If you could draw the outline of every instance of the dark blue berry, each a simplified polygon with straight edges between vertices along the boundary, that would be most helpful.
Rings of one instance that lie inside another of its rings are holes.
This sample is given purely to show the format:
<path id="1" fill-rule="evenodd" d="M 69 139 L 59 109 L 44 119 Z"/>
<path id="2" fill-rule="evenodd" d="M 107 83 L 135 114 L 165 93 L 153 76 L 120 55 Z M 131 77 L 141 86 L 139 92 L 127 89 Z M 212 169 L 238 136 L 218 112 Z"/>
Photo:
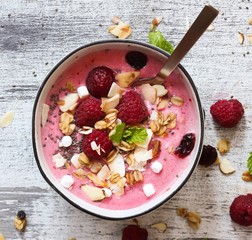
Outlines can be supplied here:
<path id="1" fill-rule="evenodd" d="M 26 214 L 23 210 L 19 210 L 21 211 L 18 211 L 17 216 L 20 220 L 22 220 L 26 218 Z"/>
<path id="2" fill-rule="evenodd" d="M 144 54 L 140 52 L 136 51 L 131 51 L 127 53 L 125 59 L 126 57 L 126 62 L 136 70 L 138 70 L 142 68 L 146 65 L 147 61 L 147 56 Z"/>
<path id="3" fill-rule="evenodd" d="M 214 163 L 216 161 L 217 157 L 217 152 L 216 148 L 213 147 L 209 145 L 205 145 L 204 144 L 203 149 L 199 162 L 200 165 L 203 165 L 207 167 Z"/>

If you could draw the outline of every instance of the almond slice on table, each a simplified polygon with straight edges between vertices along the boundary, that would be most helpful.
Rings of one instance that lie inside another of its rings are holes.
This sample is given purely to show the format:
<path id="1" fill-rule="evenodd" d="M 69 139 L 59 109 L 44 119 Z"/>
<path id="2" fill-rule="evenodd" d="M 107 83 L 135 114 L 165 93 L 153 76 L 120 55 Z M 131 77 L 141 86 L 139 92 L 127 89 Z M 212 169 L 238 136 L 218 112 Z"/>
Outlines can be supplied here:
<path id="1" fill-rule="evenodd" d="M 250 45 L 252 44 L 252 34 L 248 34 L 247 37 L 249 46 Z"/>
<path id="2" fill-rule="evenodd" d="M 129 71 L 131 72 L 126 72 L 118 73 L 115 77 L 118 82 L 118 85 L 123 88 L 126 88 L 139 76 L 140 72 L 138 71 Z"/>
<path id="3" fill-rule="evenodd" d="M 237 37 L 237 39 L 241 46 L 242 44 L 243 46 L 244 40 L 244 34 L 240 32 L 238 32 Z"/>
<path id="4" fill-rule="evenodd" d="M 235 172 L 236 170 L 229 161 L 225 158 L 220 162 L 219 169 L 220 167 L 220 169 L 223 174 L 231 174 Z"/>
<path id="5" fill-rule="evenodd" d="M 128 37 L 129 37 L 132 32 L 132 30 L 130 26 L 128 25 L 130 24 L 125 23 L 122 21 L 120 21 L 117 25 L 113 25 L 108 28 L 108 31 L 113 35 L 119 38 L 120 39 L 124 39 Z"/>
<path id="6" fill-rule="evenodd" d="M 0 127 L 3 128 L 8 127 L 13 121 L 14 117 L 14 113 L 12 112 L 6 112 L 0 119 Z"/>
<path id="7" fill-rule="evenodd" d="M 87 185 L 83 185 L 82 184 L 81 189 L 90 199 L 90 200 L 95 201 L 100 201 L 104 199 L 105 198 L 104 191 L 100 188 Z"/>
<path id="8" fill-rule="evenodd" d="M 159 223 L 152 224 L 150 227 L 153 229 L 155 229 L 159 231 L 160 233 L 164 233 L 167 229 L 168 228 L 167 224 L 163 222 L 159 222 Z"/>

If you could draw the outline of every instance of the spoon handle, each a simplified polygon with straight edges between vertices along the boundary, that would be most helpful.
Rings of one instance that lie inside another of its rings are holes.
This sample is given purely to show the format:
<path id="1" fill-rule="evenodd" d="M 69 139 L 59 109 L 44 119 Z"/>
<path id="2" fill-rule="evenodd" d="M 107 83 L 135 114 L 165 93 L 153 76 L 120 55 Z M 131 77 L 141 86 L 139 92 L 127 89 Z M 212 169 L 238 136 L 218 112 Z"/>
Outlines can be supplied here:
<path id="1" fill-rule="evenodd" d="M 156 77 L 159 78 L 164 79 L 170 75 L 172 71 L 173 71 L 183 58 L 206 30 L 216 17 L 218 15 L 219 11 L 213 7 L 209 5 L 206 5 L 202 10 L 187 32 L 182 39 L 164 65 Z"/>

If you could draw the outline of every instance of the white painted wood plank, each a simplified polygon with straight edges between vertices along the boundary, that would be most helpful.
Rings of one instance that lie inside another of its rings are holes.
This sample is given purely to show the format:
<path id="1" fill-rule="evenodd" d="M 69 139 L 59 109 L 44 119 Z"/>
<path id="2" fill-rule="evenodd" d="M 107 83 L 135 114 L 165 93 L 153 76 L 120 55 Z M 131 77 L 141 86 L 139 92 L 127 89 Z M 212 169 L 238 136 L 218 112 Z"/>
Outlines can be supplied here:
<path id="1" fill-rule="evenodd" d="M 159 28 L 169 40 L 177 44 L 186 31 L 186 16 L 191 23 L 206 2 L 202 0 L 193 1 L 189 0 L 182 1 L 146 0 L 133 1 L 113 0 L 94 0 L 90 1 L 72 0 L 2 0 L 0 4 L 0 104 L 1 102 L 0 115 L 12 110 L 16 115 L 13 124 L 7 128 L 0 130 L 0 230 L 7 239 L 66 239 L 73 237 L 79 239 L 97 239 L 108 240 L 121 239 L 122 228 L 133 221 L 131 220 L 117 222 L 102 220 L 81 212 L 70 205 L 54 192 L 45 182 L 39 172 L 34 160 L 31 142 L 31 115 L 34 99 L 38 89 L 46 75 L 55 64 L 69 52 L 82 45 L 97 40 L 114 38 L 107 31 L 107 27 L 111 24 L 110 19 L 116 14 L 133 27 L 131 39 L 147 42 L 149 25 L 153 17 L 161 15 L 164 19 Z M 246 41 L 242 47 L 236 40 L 236 34 L 239 30 L 245 34 L 252 34 L 252 27 L 246 22 L 251 16 L 251 2 L 247 0 L 239 0 L 221 1 L 213 0 L 209 2 L 220 10 L 220 15 L 214 24 L 216 29 L 211 32 L 206 32 L 182 63 L 191 75 L 198 89 L 206 114 L 206 129 L 205 144 L 216 145 L 218 138 L 227 137 L 231 142 L 231 149 L 227 157 L 237 169 L 236 173 L 230 176 L 223 176 L 219 171 L 217 166 L 206 168 L 199 166 L 185 187 L 170 201 L 163 206 L 149 214 L 138 218 L 140 225 L 148 228 L 150 239 L 199 239 L 203 238 L 216 239 L 250 239 L 252 227 L 245 228 L 231 222 L 229 215 L 229 207 L 235 196 L 252 191 L 252 185 L 241 180 L 242 173 L 246 168 L 246 160 L 252 148 L 251 137 L 252 133 L 251 116 L 252 69 L 251 65 L 252 47 Z M 245 116 L 237 128 L 230 130 L 225 130 L 213 124 L 209 111 L 211 104 L 219 98 L 233 96 L 239 99 L 245 106 Z M 198 231 L 191 229 L 184 220 L 176 215 L 176 207 L 185 207 L 198 212 L 202 218 L 202 223 Z M 16 232 L 12 220 L 19 209 L 23 209 L 27 212 L 28 225 L 24 233 Z M 165 221 L 168 226 L 167 232 L 162 234 L 149 227 L 152 223 Z"/>

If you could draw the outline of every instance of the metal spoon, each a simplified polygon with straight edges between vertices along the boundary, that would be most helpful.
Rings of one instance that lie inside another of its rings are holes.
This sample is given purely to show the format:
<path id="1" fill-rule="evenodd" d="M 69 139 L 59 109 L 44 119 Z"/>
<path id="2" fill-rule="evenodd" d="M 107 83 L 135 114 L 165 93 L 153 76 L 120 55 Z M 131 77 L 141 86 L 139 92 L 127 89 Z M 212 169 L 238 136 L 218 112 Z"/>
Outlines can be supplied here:
<path id="1" fill-rule="evenodd" d="M 156 76 L 148 78 L 137 79 L 132 82 L 131 86 L 136 86 L 148 83 L 152 85 L 159 84 L 163 84 L 164 80 L 168 77 L 177 66 L 183 58 L 206 30 L 219 13 L 219 11 L 210 5 L 206 5 L 200 13 L 185 35 L 175 49 L 164 65 Z"/>

